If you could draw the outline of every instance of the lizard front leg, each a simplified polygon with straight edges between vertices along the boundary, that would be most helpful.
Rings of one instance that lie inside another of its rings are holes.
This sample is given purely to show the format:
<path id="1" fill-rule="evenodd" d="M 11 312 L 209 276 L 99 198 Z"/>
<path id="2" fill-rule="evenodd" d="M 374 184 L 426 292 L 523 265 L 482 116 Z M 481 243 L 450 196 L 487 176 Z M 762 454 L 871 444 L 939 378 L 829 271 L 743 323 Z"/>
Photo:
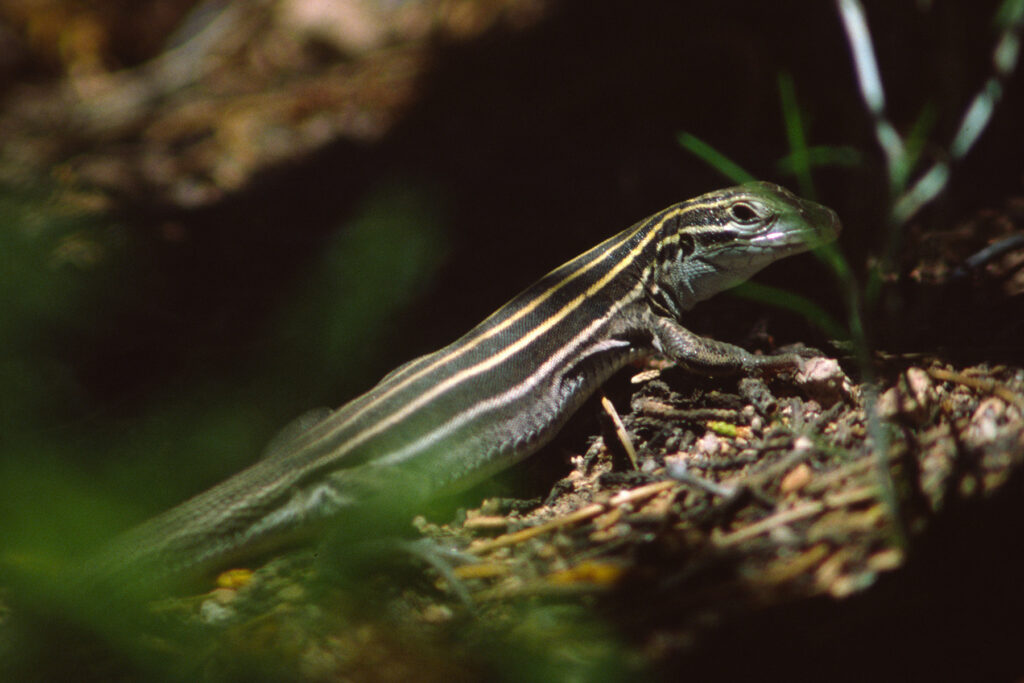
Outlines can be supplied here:
<path id="1" fill-rule="evenodd" d="M 693 372 L 709 375 L 721 375 L 741 373 L 753 375 L 800 369 L 805 358 L 818 355 L 812 351 L 806 356 L 799 353 L 788 353 L 768 355 L 756 355 L 738 346 L 694 334 L 673 319 L 651 314 L 650 329 L 653 334 L 655 348 Z"/>

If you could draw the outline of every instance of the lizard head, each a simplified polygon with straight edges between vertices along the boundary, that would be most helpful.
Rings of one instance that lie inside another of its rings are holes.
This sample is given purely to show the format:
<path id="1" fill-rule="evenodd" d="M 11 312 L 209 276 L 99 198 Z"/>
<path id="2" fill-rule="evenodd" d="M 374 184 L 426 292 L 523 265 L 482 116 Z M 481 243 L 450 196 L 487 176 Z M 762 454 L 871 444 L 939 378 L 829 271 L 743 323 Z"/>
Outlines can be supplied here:
<path id="1" fill-rule="evenodd" d="M 656 284 L 660 290 L 668 294 L 678 309 L 689 310 L 696 303 L 744 281 L 763 268 L 777 260 L 834 241 L 842 227 L 835 212 L 824 206 L 798 197 L 781 186 L 765 182 L 753 182 L 706 194 L 673 207 L 675 218 L 665 222 Z"/>

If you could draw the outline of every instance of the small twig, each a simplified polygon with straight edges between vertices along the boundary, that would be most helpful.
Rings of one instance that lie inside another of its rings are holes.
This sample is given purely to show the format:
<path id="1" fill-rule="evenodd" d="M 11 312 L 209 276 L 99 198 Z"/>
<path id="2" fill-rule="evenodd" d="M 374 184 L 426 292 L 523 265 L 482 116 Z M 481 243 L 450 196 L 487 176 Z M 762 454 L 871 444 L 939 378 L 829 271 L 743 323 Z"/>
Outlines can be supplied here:
<path id="1" fill-rule="evenodd" d="M 760 486 L 790 470 L 799 464 L 809 459 L 815 452 L 811 449 L 795 451 L 785 456 L 779 461 L 767 466 L 761 470 L 755 471 L 747 475 L 738 477 L 737 483 L 752 486 Z"/>
<path id="2" fill-rule="evenodd" d="M 614 506 L 619 506 L 633 503 L 653 497 L 665 491 L 670 490 L 676 486 L 675 481 L 660 481 L 645 485 L 629 490 L 620 492 L 614 495 L 609 502 Z"/>
<path id="3" fill-rule="evenodd" d="M 869 474 L 876 464 L 872 458 L 861 458 L 850 464 L 821 474 L 815 477 L 804 489 L 805 493 L 811 494 L 824 491 L 840 480 Z"/>
<path id="4" fill-rule="evenodd" d="M 496 549 L 519 544 L 554 530 L 596 517 L 605 512 L 605 506 L 595 503 L 575 511 L 569 514 L 539 525 L 487 540 L 472 543 L 467 551 L 470 555 L 481 555 Z"/>
<path id="5" fill-rule="evenodd" d="M 684 462 L 680 460 L 666 461 L 666 472 L 673 480 L 699 488 L 713 495 L 728 499 L 735 497 L 740 490 L 741 486 L 725 486 L 696 475 L 692 474 Z"/>
<path id="6" fill-rule="evenodd" d="M 694 422 L 703 422 L 711 420 L 727 421 L 734 422 L 739 421 L 740 411 L 729 409 L 702 408 L 694 409 L 684 409 L 676 408 L 666 403 L 654 399 L 644 398 L 635 402 L 636 410 L 645 416 L 676 420 L 682 420 Z"/>
<path id="7" fill-rule="evenodd" d="M 965 259 L 962 264 L 956 267 L 950 276 L 950 280 L 962 279 L 968 276 L 970 272 L 978 269 L 1014 250 L 1024 247 L 1024 234 L 1016 233 L 987 246 Z M 1017 269 L 1013 268 L 1011 273 Z"/>
<path id="8" fill-rule="evenodd" d="M 617 437 L 624 448 L 629 458 L 634 470 L 639 470 L 635 449 L 623 423 L 613 404 L 606 396 L 601 396 L 601 403 L 602 406 L 611 419 L 613 423 Z"/>
<path id="9" fill-rule="evenodd" d="M 978 378 L 967 376 L 963 374 L 939 368 L 931 368 L 926 371 L 934 380 L 957 383 L 977 391 L 991 394 L 1006 402 L 1015 405 L 1019 410 L 1024 411 L 1024 398 L 1004 384 L 990 377 Z"/>
<path id="10" fill-rule="evenodd" d="M 1024 234 L 1017 233 L 988 246 L 981 250 L 973 254 L 964 260 L 964 267 L 973 270 L 993 261 L 1001 256 L 1024 246 Z"/>
<path id="11" fill-rule="evenodd" d="M 547 578 L 533 580 L 518 584 L 498 586 L 490 589 L 482 590 L 474 594 L 474 598 L 477 604 L 506 600 L 554 596 L 571 596 L 588 595 L 606 592 L 612 588 L 613 583 L 602 584 L 581 581 L 570 583 L 556 583 Z"/>
<path id="12" fill-rule="evenodd" d="M 872 500 L 878 500 L 879 490 L 877 484 L 873 483 L 826 495 L 824 499 L 826 505 L 831 508 L 844 507 Z"/>
<path id="13" fill-rule="evenodd" d="M 640 384 L 660 377 L 661 373 L 661 369 L 657 368 L 650 369 L 639 372 L 630 378 L 630 384 Z"/>
<path id="14" fill-rule="evenodd" d="M 492 539 L 472 543 L 466 552 L 472 555 L 481 555 L 499 548 L 516 545 L 554 530 L 596 517 L 606 512 L 609 507 L 613 508 L 642 501 L 677 487 L 677 483 L 673 481 L 660 481 L 641 486 L 631 490 L 620 492 L 611 498 L 607 505 L 595 503 L 553 520 L 515 532 L 502 535 Z"/>
<path id="15" fill-rule="evenodd" d="M 870 484 L 826 496 L 824 501 L 812 501 L 780 512 L 731 533 L 717 537 L 714 542 L 718 546 L 734 545 L 799 520 L 814 516 L 828 509 L 842 508 L 872 500 L 878 500 L 880 491 L 876 484 Z"/>
<path id="16" fill-rule="evenodd" d="M 812 517 L 824 511 L 827 506 L 822 502 L 814 501 L 778 513 L 728 534 L 724 534 L 715 538 L 713 535 L 713 542 L 718 546 L 735 545 L 777 528 L 805 518 Z"/>

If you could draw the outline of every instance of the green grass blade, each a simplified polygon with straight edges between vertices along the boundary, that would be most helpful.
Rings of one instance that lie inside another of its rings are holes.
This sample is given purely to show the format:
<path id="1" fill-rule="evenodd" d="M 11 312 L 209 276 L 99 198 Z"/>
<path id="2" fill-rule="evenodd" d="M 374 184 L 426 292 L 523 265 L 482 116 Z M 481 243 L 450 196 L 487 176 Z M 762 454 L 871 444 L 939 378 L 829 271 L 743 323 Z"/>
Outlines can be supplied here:
<path id="1" fill-rule="evenodd" d="M 806 149 L 806 160 L 811 167 L 855 167 L 861 165 L 863 161 L 863 154 L 855 148 L 850 146 L 813 146 Z M 796 175 L 798 159 L 796 154 L 791 153 L 781 158 L 777 163 L 777 168 L 781 174 L 790 175 Z"/>
<path id="2" fill-rule="evenodd" d="M 689 133 L 683 132 L 677 134 L 677 140 L 682 147 L 734 182 L 740 184 L 756 180 L 756 178 L 736 163 L 703 141 Z"/>
<path id="3" fill-rule="evenodd" d="M 815 194 L 804 124 L 799 109 L 795 93 L 795 88 L 791 74 L 781 71 L 778 75 L 778 87 L 781 107 L 789 145 L 793 171 L 796 176 L 801 195 L 809 199 L 814 199 Z"/>

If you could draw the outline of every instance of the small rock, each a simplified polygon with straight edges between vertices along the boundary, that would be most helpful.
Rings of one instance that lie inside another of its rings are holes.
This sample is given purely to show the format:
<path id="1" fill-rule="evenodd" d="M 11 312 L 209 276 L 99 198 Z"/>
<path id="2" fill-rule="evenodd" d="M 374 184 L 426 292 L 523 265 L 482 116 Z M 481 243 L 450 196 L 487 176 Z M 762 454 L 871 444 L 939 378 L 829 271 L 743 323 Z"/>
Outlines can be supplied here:
<path id="1" fill-rule="evenodd" d="M 1007 406 L 1000 398 L 990 397 L 981 402 L 973 414 L 967 430 L 967 439 L 972 446 L 977 447 L 993 442 L 996 438 L 999 431 L 999 422 L 1006 412 Z"/>
<path id="2" fill-rule="evenodd" d="M 762 417 L 756 414 L 750 421 L 749 425 L 751 430 L 755 435 L 759 435 L 763 432 L 764 426 L 764 421 Z"/>
<path id="3" fill-rule="evenodd" d="M 234 609 L 225 606 L 220 604 L 214 599 L 204 600 L 200 608 L 200 618 L 204 623 L 212 625 L 228 621 L 234 617 L 235 613 Z"/>
<path id="4" fill-rule="evenodd" d="M 814 447 L 814 443 L 809 437 L 801 435 L 794 440 L 793 449 L 793 453 L 803 453 L 810 452 Z"/>
<path id="5" fill-rule="evenodd" d="M 830 407 L 839 401 L 848 399 L 852 396 L 853 384 L 843 371 L 837 360 L 829 358 L 819 357 L 803 360 L 795 378 L 797 383 L 801 385 L 809 398 L 817 401 L 824 407 Z"/>
<path id="6" fill-rule="evenodd" d="M 917 401 L 922 403 L 926 401 L 931 390 L 932 384 L 931 380 L 927 372 L 920 368 L 916 367 L 911 367 L 906 372 L 906 381 L 909 392 Z"/>
<path id="7" fill-rule="evenodd" d="M 795 493 L 807 485 L 812 480 L 812 470 L 806 463 L 802 463 L 791 470 L 783 479 L 780 484 L 780 489 L 783 494 Z"/>
<path id="8" fill-rule="evenodd" d="M 718 455 L 723 449 L 723 441 L 718 435 L 711 431 L 709 431 L 695 443 L 696 450 L 700 454 L 710 456 Z"/>
<path id="9" fill-rule="evenodd" d="M 897 416 L 910 420 L 914 424 L 919 426 L 929 422 L 935 403 L 935 393 L 931 379 L 925 371 L 919 368 L 911 367 L 901 376 L 895 385 L 884 392 L 879 398 L 876 405 L 877 414 L 884 419 L 891 419 Z"/>

